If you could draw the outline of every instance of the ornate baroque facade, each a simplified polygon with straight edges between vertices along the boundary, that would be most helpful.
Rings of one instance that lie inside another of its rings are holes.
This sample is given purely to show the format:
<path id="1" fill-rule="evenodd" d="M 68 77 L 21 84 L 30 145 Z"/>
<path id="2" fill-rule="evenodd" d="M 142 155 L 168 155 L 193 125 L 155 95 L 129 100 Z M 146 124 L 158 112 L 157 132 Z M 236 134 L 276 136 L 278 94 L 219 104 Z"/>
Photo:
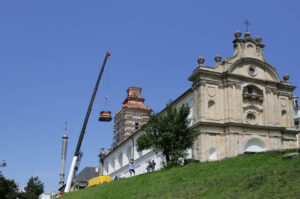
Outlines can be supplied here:
<path id="1" fill-rule="evenodd" d="M 193 86 L 172 103 L 177 107 L 184 103 L 188 103 L 191 107 L 190 117 L 191 121 L 190 127 L 197 129 L 197 136 L 192 148 L 189 152 L 189 157 L 202 161 L 220 160 L 229 157 L 234 157 L 247 151 L 256 152 L 268 150 L 294 148 L 299 147 L 298 131 L 295 125 L 294 116 L 298 114 L 294 113 L 295 105 L 293 93 L 294 88 L 289 81 L 289 75 L 285 75 L 281 81 L 274 67 L 268 64 L 263 55 L 264 46 L 261 42 L 261 37 L 252 38 L 247 31 L 242 39 L 241 33 L 237 31 L 233 42 L 234 52 L 233 56 L 225 59 L 218 55 L 215 58 L 216 63 L 214 67 L 205 66 L 203 56 L 198 59 L 198 66 L 189 78 Z M 121 177 L 129 177 L 128 164 L 131 158 L 136 161 L 136 173 L 138 174 L 146 172 L 147 162 L 153 159 L 157 162 L 157 169 L 161 168 L 162 157 L 150 151 L 137 152 L 135 143 L 141 132 L 125 131 L 123 125 L 118 122 L 126 120 L 126 111 L 123 115 L 122 108 L 115 118 L 116 129 L 115 134 L 119 136 L 113 149 L 106 154 L 102 149 L 102 174 Z M 151 107 L 147 107 L 144 112 L 134 117 L 127 117 L 129 126 L 133 129 L 136 121 L 146 122 Z M 132 92 L 129 87 L 123 107 L 132 99 Z"/>
<path id="2" fill-rule="evenodd" d="M 202 161 L 220 159 L 228 157 L 232 157 L 247 151 L 260 151 L 277 149 L 294 148 L 297 146 L 296 136 L 297 132 L 294 124 L 293 105 L 293 90 L 296 88 L 290 84 L 288 75 L 284 75 L 284 81 L 281 81 L 274 67 L 268 64 L 264 57 L 263 52 L 264 47 L 259 36 L 255 39 L 250 37 L 250 33 L 246 32 L 242 40 L 240 32 L 235 32 L 234 49 L 234 55 L 222 61 L 219 55 L 215 56 L 216 65 L 212 68 L 204 65 L 204 58 L 200 57 L 198 60 L 199 65 L 188 79 L 193 82 L 194 114 L 192 127 L 196 128 L 198 132 L 198 136 L 193 148 L 193 157 Z"/>

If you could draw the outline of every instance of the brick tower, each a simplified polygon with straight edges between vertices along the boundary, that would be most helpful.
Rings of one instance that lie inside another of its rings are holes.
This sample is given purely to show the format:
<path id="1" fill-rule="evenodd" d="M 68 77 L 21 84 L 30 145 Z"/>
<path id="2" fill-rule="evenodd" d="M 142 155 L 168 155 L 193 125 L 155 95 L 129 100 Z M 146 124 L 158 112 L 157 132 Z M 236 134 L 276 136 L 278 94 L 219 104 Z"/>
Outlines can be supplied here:
<path id="1" fill-rule="evenodd" d="M 115 117 L 114 118 L 114 135 L 113 139 L 114 139 L 113 147 L 115 147 L 121 143 L 137 130 L 144 124 L 149 121 L 149 115 L 151 111 L 151 107 L 144 105 L 144 103 L 145 99 L 141 97 L 141 88 L 133 87 L 129 87 L 127 90 L 127 96 L 125 100 L 123 101 L 123 105 L 120 111 L 116 113 Z"/>

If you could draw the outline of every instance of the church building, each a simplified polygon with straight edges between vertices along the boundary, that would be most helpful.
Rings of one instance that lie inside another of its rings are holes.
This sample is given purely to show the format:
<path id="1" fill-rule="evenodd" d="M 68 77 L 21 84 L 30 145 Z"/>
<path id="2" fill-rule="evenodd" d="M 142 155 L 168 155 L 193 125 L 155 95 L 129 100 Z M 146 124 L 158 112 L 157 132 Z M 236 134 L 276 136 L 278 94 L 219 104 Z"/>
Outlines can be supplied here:
<path id="1" fill-rule="evenodd" d="M 191 120 L 190 127 L 195 129 L 197 135 L 192 148 L 188 150 L 189 158 L 202 161 L 213 161 L 236 156 L 245 152 L 258 152 L 270 150 L 294 148 L 299 147 L 298 132 L 299 119 L 295 122 L 294 117 L 300 118 L 297 101 L 297 109 L 295 113 L 295 98 L 292 91 L 297 87 L 291 85 L 288 74 L 284 75 L 282 81 L 277 75 L 276 68 L 268 64 L 264 57 L 264 45 L 260 36 L 253 39 L 247 31 L 241 39 L 241 32 L 237 31 L 234 36 L 233 45 L 234 51 L 233 56 L 223 59 L 219 54 L 215 58 L 216 64 L 212 67 L 206 66 L 204 57 L 199 57 L 197 66 L 188 79 L 193 85 L 172 103 L 176 108 L 187 102 L 191 108 L 191 112 L 189 116 Z M 99 156 L 101 164 L 100 174 L 115 177 L 129 177 L 128 164 L 132 158 L 135 162 L 136 174 L 146 173 L 147 162 L 154 160 L 156 164 L 156 169 L 162 168 L 163 157 L 150 150 L 145 150 L 141 152 L 137 152 L 136 140 L 141 134 L 140 126 L 148 121 L 151 108 L 145 105 L 142 97 L 140 88 L 130 87 L 127 92 L 127 97 L 123 103 L 123 107 L 115 116 L 114 142 L 111 149 L 106 153 L 103 147 Z"/>

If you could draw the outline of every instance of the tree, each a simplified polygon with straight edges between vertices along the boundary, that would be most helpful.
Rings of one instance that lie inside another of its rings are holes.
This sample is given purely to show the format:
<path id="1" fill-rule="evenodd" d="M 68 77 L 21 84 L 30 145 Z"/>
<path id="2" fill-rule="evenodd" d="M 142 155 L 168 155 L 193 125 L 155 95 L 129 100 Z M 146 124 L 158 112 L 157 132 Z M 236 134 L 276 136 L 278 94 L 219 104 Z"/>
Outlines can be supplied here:
<path id="1" fill-rule="evenodd" d="M 3 199 L 9 199 L 16 198 L 18 195 L 18 185 L 13 181 L 15 180 L 10 180 L 5 178 L 1 173 L 0 175 L 0 198 Z"/>
<path id="2" fill-rule="evenodd" d="M 44 191 L 44 184 L 37 178 L 39 177 L 31 177 L 28 182 L 26 187 L 25 188 L 26 193 L 24 194 L 22 194 L 24 198 L 34 198 L 34 196 L 33 195 L 37 196 L 35 198 L 38 198 L 40 194 L 42 194 Z"/>
<path id="3" fill-rule="evenodd" d="M 19 198 L 22 199 L 38 199 L 39 196 L 38 196 L 31 192 L 27 192 L 29 193 L 21 193 Z"/>
<path id="4" fill-rule="evenodd" d="M 167 163 L 166 167 L 168 167 L 180 164 L 179 158 L 183 158 L 186 157 L 186 150 L 191 147 L 195 138 L 195 134 L 194 130 L 188 127 L 190 120 L 187 118 L 190 112 L 190 108 L 187 104 L 183 104 L 178 110 L 170 104 L 167 104 L 166 111 L 162 114 L 151 114 L 149 122 L 142 126 L 142 130 L 146 132 L 137 139 L 138 152 L 147 149 L 152 149 L 156 153 L 161 152 L 165 158 Z"/>

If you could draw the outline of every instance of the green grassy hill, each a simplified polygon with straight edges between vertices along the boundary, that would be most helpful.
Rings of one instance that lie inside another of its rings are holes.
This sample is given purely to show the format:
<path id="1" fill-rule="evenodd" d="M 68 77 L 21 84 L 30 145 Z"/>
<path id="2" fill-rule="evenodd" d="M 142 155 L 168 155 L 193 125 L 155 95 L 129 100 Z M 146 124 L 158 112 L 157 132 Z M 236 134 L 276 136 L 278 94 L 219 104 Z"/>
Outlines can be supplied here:
<path id="1" fill-rule="evenodd" d="M 170 169 L 166 169 L 147 174 L 112 182 L 87 188 L 83 190 L 72 192 L 65 195 L 60 199 L 111 199 L 146 199 L 150 198 L 157 199 L 169 199 L 210 198 L 212 199 L 221 198 L 237 199 L 246 198 L 252 199 L 257 198 L 269 199 L 267 198 L 288 198 L 295 199 L 300 198 L 300 157 L 287 160 L 282 159 L 283 154 L 276 152 L 270 152 L 262 154 L 256 154 L 227 159 L 223 161 L 199 163 L 194 163 Z"/>

